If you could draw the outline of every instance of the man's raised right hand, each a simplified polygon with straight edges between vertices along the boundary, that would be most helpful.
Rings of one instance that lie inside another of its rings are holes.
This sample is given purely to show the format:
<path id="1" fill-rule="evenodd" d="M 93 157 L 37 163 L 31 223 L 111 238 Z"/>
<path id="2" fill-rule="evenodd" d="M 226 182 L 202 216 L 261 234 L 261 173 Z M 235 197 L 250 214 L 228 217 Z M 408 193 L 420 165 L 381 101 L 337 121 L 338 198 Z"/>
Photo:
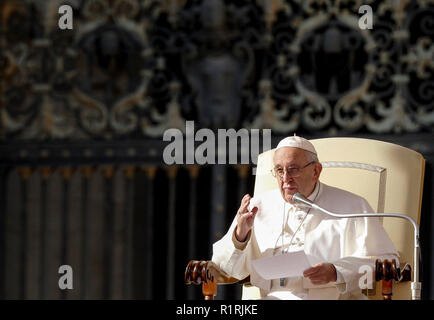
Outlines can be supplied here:
<path id="1" fill-rule="evenodd" d="M 254 207 L 251 212 L 247 209 L 250 203 L 251 197 L 248 193 L 242 198 L 240 207 L 237 213 L 237 226 L 235 231 L 235 235 L 238 241 L 243 242 L 245 241 L 250 230 L 252 229 L 254 221 L 258 208 Z"/>

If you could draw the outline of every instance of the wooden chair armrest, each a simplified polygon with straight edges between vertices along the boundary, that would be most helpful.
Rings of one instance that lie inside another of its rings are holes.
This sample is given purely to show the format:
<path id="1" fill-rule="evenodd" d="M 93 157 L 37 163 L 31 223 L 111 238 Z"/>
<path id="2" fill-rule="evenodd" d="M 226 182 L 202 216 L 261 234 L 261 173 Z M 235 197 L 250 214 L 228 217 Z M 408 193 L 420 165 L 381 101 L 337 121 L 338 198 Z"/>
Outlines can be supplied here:
<path id="1" fill-rule="evenodd" d="M 397 268 L 395 258 L 391 261 L 386 259 L 382 261 L 383 260 L 376 259 L 375 281 L 382 281 L 382 294 L 384 300 L 392 300 L 393 292 L 393 281 L 396 283 L 411 281 L 411 267 L 409 264 L 405 264 L 402 270 L 399 268 Z"/>
<path id="2" fill-rule="evenodd" d="M 191 260 L 188 264 L 186 268 L 185 273 L 184 280 L 187 285 L 192 283 L 197 285 L 202 284 L 202 290 L 205 300 L 213 300 L 217 293 L 217 284 L 231 284 L 239 282 L 240 280 L 230 276 L 221 270 L 219 268 L 215 263 L 211 261 L 197 260 Z M 244 279 L 243 282 L 244 283 L 246 279 Z"/>

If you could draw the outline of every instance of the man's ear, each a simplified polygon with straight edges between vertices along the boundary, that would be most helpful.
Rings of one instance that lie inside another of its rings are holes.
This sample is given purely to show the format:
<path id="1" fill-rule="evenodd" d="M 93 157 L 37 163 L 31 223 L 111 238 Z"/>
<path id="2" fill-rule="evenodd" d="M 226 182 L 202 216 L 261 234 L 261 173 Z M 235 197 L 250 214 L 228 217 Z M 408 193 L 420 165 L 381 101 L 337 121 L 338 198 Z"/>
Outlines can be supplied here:
<path id="1" fill-rule="evenodd" d="M 316 162 L 314 165 L 314 177 L 317 181 L 318 180 L 322 171 L 322 166 L 320 162 Z"/>

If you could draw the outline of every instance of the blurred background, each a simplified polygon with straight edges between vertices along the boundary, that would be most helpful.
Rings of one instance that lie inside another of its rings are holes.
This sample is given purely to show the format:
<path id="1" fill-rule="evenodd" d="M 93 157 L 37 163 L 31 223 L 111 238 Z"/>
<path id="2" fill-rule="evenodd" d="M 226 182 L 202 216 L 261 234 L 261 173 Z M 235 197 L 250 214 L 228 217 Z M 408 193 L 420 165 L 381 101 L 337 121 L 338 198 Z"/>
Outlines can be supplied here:
<path id="1" fill-rule="evenodd" d="M 210 260 L 212 244 L 224 234 L 233 218 L 243 194 L 253 192 L 253 164 L 189 165 L 165 165 L 162 154 L 168 142 L 162 141 L 165 130 L 175 127 L 185 132 L 185 120 L 194 120 L 195 129 L 271 129 L 273 149 L 282 137 L 295 134 L 309 138 L 346 136 L 376 139 L 395 143 L 419 151 L 427 159 L 421 225 L 423 299 L 434 299 L 433 215 L 434 109 L 434 0 L 341 1 L 337 0 L 85 0 L 2 0 L 0 8 L 0 299 L 202 299 L 200 286 L 185 286 L 183 278 L 186 265 L 190 259 Z M 67 3 L 73 10 L 73 29 L 60 30 L 58 8 Z M 59 290 L 60 265 L 70 265 L 73 270 L 73 290 Z M 373 29 L 362 30 L 359 26 L 359 6 L 369 4 L 373 12 Z M 218 298 L 240 298 L 240 286 L 219 288 Z"/>

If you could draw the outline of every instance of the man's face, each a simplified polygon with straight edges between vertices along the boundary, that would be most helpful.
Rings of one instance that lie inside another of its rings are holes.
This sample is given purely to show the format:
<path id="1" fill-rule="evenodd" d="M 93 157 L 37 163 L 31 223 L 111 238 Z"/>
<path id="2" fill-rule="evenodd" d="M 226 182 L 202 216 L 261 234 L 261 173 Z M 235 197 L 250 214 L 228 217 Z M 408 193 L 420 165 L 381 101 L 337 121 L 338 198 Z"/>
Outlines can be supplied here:
<path id="1" fill-rule="evenodd" d="M 305 150 L 298 148 L 288 147 L 284 147 L 277 150 L 274 155 L 274 168 L 285 168 L 284 172 L 282 177 L 276 176 L 282 196 L 286 201 L 292 203 L 292 197 L 295 193 L 299 192 L 307 197 L 312 193 L 319 178 L 322 168 L 321 164 L 317 162 L 307 165 L 310 161 Z M 292 176 L 288 174 L 286 169 L 291 168 L 304 168 L 300 170 L 298 177 Z"/>

